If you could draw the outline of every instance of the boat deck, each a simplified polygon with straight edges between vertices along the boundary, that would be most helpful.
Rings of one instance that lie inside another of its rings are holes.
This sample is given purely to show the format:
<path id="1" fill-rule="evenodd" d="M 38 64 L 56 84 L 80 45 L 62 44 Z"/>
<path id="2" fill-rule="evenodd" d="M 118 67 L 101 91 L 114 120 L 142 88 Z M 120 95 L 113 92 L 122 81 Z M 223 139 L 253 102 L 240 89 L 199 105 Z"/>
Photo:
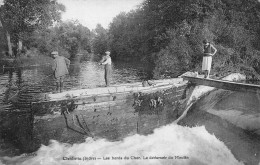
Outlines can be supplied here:
<path id="1" fill-rule="evenodd" d="M 45 93 L 42 100 L 39 102 L 48 102 L 65 100 L 74 99 L 79 99 L 87 97 L 97 96 L 101 96 L 114 94 L 131 93 L 135 93 L 139 92 L 146 93 L 154 92 L 171 88 L 174 86 L 178 87 L 188 82 L 183 80 L 182 78 L 175 78 L 173 79 L 156 80 L 152 81 L 153 85 L 148 86 L 144 87 L 142 86 L 142 82 L 123 84 L 113 85 L 109 87 L 102 87 L 86 89 L 81 89 L 75 90 L 65 91 L 61 93 L 51 94 L 53 93 Z"/>

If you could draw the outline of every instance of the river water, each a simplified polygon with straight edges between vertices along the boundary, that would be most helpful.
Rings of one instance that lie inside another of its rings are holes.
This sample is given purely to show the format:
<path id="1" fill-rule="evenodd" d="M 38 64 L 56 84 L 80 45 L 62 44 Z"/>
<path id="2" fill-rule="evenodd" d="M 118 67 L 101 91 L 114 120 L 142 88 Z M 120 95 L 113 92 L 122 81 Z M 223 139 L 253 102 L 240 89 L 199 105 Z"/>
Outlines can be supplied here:
<path id="1" fill-rule="evenodd" d="M 24 89 L 32 89 L 31 92 L 36 92 L 33 90 L 40 90 L 40 92 L 53 92 L 55 89 L 55 80 L 53 76 L 53 72 L 50 65 L 44 65 L 40 66 L 28 66 L 21 68 L 11 68 L 0 66 L 0 84 L 1 88 L 0 93 L 0 104 L 4 107 L 8 105 L 8 101 L 19 91 L 20 93 L 24 91 Z M 98 65 L 98 61 L 91 57 L 80 60 L 72 60 L 69 70 L 69 74 L 66 78 L 64 84 L 66 90 L 85 88 L 91 88 L 105 86 L 104 75 L 104 66 Z M 133 62 L 114 62 L 112 67 L 113 71 L 111 81 L 111 85 L 116 84 L 138 82 L 147 77 L 147 69 L 144 65 Z"/>

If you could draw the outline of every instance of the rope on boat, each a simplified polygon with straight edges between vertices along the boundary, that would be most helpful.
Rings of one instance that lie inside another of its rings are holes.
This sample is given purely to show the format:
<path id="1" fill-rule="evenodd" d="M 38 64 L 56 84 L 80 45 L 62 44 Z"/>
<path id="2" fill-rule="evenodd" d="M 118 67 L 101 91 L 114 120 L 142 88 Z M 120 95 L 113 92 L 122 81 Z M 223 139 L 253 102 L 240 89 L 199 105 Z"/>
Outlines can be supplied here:
<path id="1" fill-rule="evenodd" d="M 75 122 L 74 115 L 72 115 L 72 118 L 74 126 L 78 128 L 83 130 L 86 135 L 87 133 L 83 127 L 78 126 Z M 79 121 L 78 120 L 78 122 L 79 122 Z"/>

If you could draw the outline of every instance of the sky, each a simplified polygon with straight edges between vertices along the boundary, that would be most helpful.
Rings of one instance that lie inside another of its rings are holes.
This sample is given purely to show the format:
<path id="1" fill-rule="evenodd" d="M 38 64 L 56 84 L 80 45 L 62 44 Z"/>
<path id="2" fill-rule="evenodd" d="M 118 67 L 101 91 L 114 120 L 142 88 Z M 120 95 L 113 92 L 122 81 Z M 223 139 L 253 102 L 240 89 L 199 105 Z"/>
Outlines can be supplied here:
<path id="1" fill-rule="evenodd" d="M 96 24 L 100 23 L 104 28 L 108 28 L 110 22 L 112 22 L 113 18 L 121 12 L 125 11 L 126 12 L 127 12 L 133 9 L 136 9 L 138 5 L 139 5 L 145 0 L 58 0 L 58 2 L 64 4 L 66 8 L 66 12 L 62 14 L 62 20 L 71 20 L 69 19 L 77 20 L 83 25 L 89 28 L 90 29 L 95 29 L 96 25 Z"/>

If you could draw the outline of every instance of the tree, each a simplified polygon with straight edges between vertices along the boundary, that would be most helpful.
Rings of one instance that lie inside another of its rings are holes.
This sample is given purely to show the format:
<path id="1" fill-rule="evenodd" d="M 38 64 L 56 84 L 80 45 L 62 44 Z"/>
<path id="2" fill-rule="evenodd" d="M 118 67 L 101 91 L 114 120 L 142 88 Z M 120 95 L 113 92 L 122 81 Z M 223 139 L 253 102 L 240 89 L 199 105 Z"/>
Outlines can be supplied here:
<path id="1" fill-rule="evenodd" d="M 258 0 L 184 0 L 180 1 L 166 0 L 145 0 L 138 9 L 127 13 L 121 13 L 116 16 L 110 25 L 109 32 L 109 45 L 118 59 L 133 59 L 133 57 L 138 57 L 138 59 L 144 59 L 150 63 L 153 68 L 153 73 L 155 77 L 161 77 L 161 75 L 167 75 L 176 76 L 190 69 L 200 71 L 202 56 L 202 40 L 206 38 L 219 49 L 217 54 L 214 58 L 212 69 L 220 74 L 229 71 L 237 71 L 244 72 L 250 77 L 259 77 L 260 71 L 259 59 L 260 59 L 259 53 L 260 47 L 259 41 L 260 37 L 260 4 Z"/>
<path id="2" fill-rule="evenodd" d="M 42 54 L 48 54 L 52 51 L 57 50 L 67 57 L 71 57 L 73 58 L 79 51 L 84 50 L 91 52 L 91 34 L 90 30 L 79 23 L 78 21 L 71 20 L 69 21 L 64 21 L 66 22 L 61 21 L 54 26 L 46 29 L 39 29 L 35 31 L 30 35 L 29 36 L 28 34 L 26 38 L 24 38 L 24 42 L 29 48 L 33 47 L 38 49 Z"/>
<path id="3" fill-rule="evenodd" d="M 20 1 L 12 0 L 4 0 L 4 4 L 2 8 L 2 17 L 5 25 L 9 30 L 12 40 L 15 44 L 15 45 L 19 45 L 23 39 L 25 34 L 26 35 L 27 35 L 33 32 L 38 29 L 44 29 L 50 26 L 55 22 L 59 21 L 61 18 L 61 13 L 66 10 L 65 9 L 64 5 L 60 4 L 55 0 L 18 0 Z"/>
<path id="4" fill-rule="evenodd" d="M 93 50 L 96 55 L 100 55 L 105 53 L 106 50 L 108 50 L 108 37 L 107 30 L 103 28 L 101 24 L 97 24 L 97 25 L 94 32 L 95 34 L 95 36 L 93 40 Z"/>
<path id="5" fill-rule="evenodd" d="M 13 55 L 11 41 L 10 33 L 8 29 L 4 23 L 3 19 L 1 15 L 2 11 L 2 7 L 0 7 L 0 19 L 3 29 L 4 32 L 6 36 L 7 45 L 8 49 L 8 55 L 11 56 Z"/>

